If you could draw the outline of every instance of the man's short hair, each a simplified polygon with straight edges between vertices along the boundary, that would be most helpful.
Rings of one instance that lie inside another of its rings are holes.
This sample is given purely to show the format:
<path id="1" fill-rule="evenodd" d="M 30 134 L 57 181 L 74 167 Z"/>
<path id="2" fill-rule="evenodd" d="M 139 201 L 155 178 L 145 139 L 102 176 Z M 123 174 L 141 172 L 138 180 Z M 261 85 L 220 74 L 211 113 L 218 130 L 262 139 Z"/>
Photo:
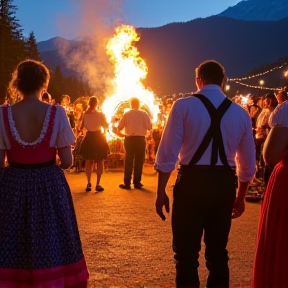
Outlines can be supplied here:
<path id="1" fill-rule="evenodd" d="M 132 108 L 139 108 L 140 106 L 140 100 L 138 98 L 134 97 L 130 99 L 130 104 Z"/>
<path id="2" fill-rule="evenodd" d="M 96 96 L 92 96 L 89 98 L 88 105 L 91 107 L 96 107 L 99 101 L 97 97 Z"/>
<path id="3" fill-rule="evenodd" d="M 284 90 L 280 90 L 282 91 L 279 91 L 277 95 L 281 95 L 282 100 L 285 101 L 287 100 L 288 96 L 287 97 L 287 92 L 284 91 Z"/>
<path id="4" fill-rule="evenodd" d="M 205 85 L 211 84 L 215 84 L 221 86 L 224 78 L 225 76 L 225 70 L 223 66 L 219 63 L 216 61 L 212 60 L 208 60 L 203 62 L 196 68 L 196 78 L 200 78 Z"/>

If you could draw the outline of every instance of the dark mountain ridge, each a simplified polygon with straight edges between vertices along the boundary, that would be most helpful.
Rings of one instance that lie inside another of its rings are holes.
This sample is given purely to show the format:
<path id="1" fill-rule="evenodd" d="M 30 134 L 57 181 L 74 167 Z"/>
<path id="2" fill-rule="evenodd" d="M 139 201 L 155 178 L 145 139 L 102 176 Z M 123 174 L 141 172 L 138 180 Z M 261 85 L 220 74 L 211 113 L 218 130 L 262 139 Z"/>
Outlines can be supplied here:
<path id="1" fill-rule="evenodd" d="M 273 21 L 283 19 L 288 17 L 288 0 L 244 0 L 231 7 L 222 12 L 219 16 L 223 16 L 230 17 L 236 19 L 251 21 Z"/>
<path id="2" fill-rule="evenodd" d="M 227 76 L 231 78 L 244 76 L 247 72 L 268 63 L 277 61 L 280 57 L 284 57 L 288 56 L 288 38 L 283 36 L 288 34 L 288 18 L 276 21 L 269 22 L 265 21 L 246 21 L 217 16 L 213 16 L 205 19 L 197 19 L 183 23 L 174 23 L 156 28 L 139 28 L 137 30 L 141 37 L 137 45 L 141 56 L 146 62 L 149 70 L 145 85 L 151 88 L 156 94 L 160 95 L 181 92 L 195 91 L 194 76 L 194 71 L 197 66 L 201 62 L 208 59 L 213 59 L 220 62 L 225 68 Z M 78 41 L 76 46 L 74 42 L 57 37 L 47 41 L 38 43 L 39 50 L 44 61 L 50 69 L 54 70 L 56 65 L 60 65 L 65 75 L 77 75 L 77 72 L 69 68 L 62 59 L 56 48 L 63 42 L 66 42 L 62 45 L 75 45 L 75 50 L 82 43 Z M 56 50 L 49 50 L 55 46 Z"/>

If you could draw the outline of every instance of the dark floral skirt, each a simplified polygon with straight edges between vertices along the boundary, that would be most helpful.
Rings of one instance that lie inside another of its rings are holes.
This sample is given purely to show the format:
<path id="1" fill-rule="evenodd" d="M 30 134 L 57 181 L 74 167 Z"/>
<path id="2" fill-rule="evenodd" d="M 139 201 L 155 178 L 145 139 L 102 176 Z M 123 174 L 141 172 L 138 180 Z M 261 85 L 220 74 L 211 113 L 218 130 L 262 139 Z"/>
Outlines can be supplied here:
<path id="1" fill-rule="evenodd" d="M 58 288 L 71 287 L 86 287 L 88 277 L 88 273 L 85 260 L 83 255 L 71 193 L 63 171 L 57 165 L 44 168 L 28 169 L 20 169 L 7 167 L 0 170 L 0 287 L 43 287 L 39 285 Z M 28 281 L 32 286 L 26 286 Z"/>
<path id="2" fill-rule="evenodd" d="M 83 157 L 85 160 L 89 160 L 100 161 L 107 158 L 107 156 L 109 153 L 109 147 L 105 137 L 100 131 L 93 132 L 89 131 L 88 130 L 81 144 L 80 153 Z"/>

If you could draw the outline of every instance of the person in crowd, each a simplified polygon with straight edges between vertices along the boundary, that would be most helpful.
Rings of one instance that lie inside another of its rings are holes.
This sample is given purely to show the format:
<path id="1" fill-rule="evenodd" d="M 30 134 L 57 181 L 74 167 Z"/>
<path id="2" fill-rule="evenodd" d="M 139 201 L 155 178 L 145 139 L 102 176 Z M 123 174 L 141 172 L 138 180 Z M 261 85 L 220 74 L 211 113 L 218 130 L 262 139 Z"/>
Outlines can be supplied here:
<path id="1" fill-rule="evenodd" d="M 70 96 L 65 94 L 61 96 L 61 106 L 66 110 L 70 110 L 70 102 L 71 104 Z"/>
<path id="2" fill-rule="evenodd" d="M 269 122 L 269 118 L 272 112 L 275 108 L 277 105 L 277 101 L 275 96 L 273 92 L 269 92 L 265 97 L 263 101 L 263 108 L 257 119 L 256 124 L 255 144 L 256 150 L 256 158 L 257 162 L 259 162 L 261 158 L 261 148 L 267 136 L 270 129 Z"/>
<path id="3" fill-rule="evenodd" d="M 201 246 L 201 239 L 204 232 L 206 266 L 209 271 L 206 287 L 214 287 L 229 288 L 229 278 L 228 255 L 226 247 L 231 224 L 231 218 L 236 218 L 241 216 L 245 209 L 245 197 L 249 182 L 253 179 L 255 171 L 255 153 L 251 121 L 247 112 L 240 106 L 229 100 L 220 90 L 225 77 L 224 68 L 217 61 L 209 60 L 200 64 L 196 69 L 196 84 L 199 91 L 191 97 L 179 99 L 174 103 L 162 135 L 154 166 L 158 173 L 158 181 L 156 205 L 156 213 L 165 221 L 164 209 L 169 213 L 169 198 L 166 193 L 165 188 L 179 155 L 180 167 L 173 191 L 174 198 L 172 216 L 173 249 L 175 253 L 174 257 L 176 261 L 176 288 L 200 287 L 199 279 L 197 270 L 199 265 L 198 259 Z M 238 160 L 236 165 L 235 160 L 236 154 Z M 236 188 L 238 184 L 238 191 L 236 196 Z"/>
<path id="4" fill-rule="evenodd" d="M 13 74 L 10 84 L 11 91 L 16 91 L 23 98 L 13 105 L 0 108 L 0 229 L 0 288 L 7 288 L 13 287 L 22 288 L 31 288 L 40 287 L 55 288 L 82 288 L 87 287 L 88 273 L 84 256 L 82 251 L 80 238 L 70 190 L 62 169 L 67 169 L 72 163 L 71 144 L 75 139 L 64 110 L 61 106 L 51 105 L 41 101 L 41 93 L 46 90 L 49 82 L 49 70 L 40 62 L 32 60 L 25 60 L 19 64 Z M 56 152 L 61 160 L 60 166 L 55 165 Z M 4 166 L 5 155 L 7 156 L 8 166 Z"/>
<path id="5" fill-rule="evenodd" d="M 274 99 L 273 97 L 273 106 L 271 109 L 271 113 L 270 113 L 267 126 L 270 128 L 266 130 L 267 132 L 265 136 L 266 136 L 261 142 L 261 147 L 257 146 L 259 147 L 256 146 L 256 152 L 261 155 L 257 157 L 261 157 L 262 164 L 264 165 L 264 172 L 263 176 L 264 184 L 267 185 L 271 174 L 274 168 L 274 166 L 270 165 L 265 165 L 264 160 L 262 154 L 262 149 L 264 141 L 265 141 L 272 126 L 272 118 L 273 120 L 275 114 L 277 114 L 280 107 L 286 100 L 287 102 L 287 93 L 284 91 L 280 91 L 280 93 L 279 91 Z M 277 106 L 274 110 L 274 105 L 275 107 L 277 105 Z M 276 102 L 275 98 L 276 100 L 277 98 L 277 103 Z"/>
<path id="6" fill-rule="evenodd" d="M 68 118 L 71 128 L 74 129 L 75 127 L 75 120 L 73 108 L 72 108 L 70 100 L 70 96 L 68 95 L 62 95 L 61 100 L 61 105 L 64 109 Z"/>
<path id="7" fill-rule="evenodd" d="M 241 95 L 239 91 L 237 91 L 235 95 L 232 99 L 232 101 L 240 105 L 242 105 L 242 99 Z"/>
<path id="8" fill-rule="evenodd" d="M 157 153 L 158 148 L 160 143 L 161 137 L 162 132 L 163 128 L 161 124 L 158 124 L 157 128 L 153 129 L 152 133 L 152 137 L 154 142 L 154 155 L 158 154 Z"/>
<path id="9" fill-rule="evenodd" d="M 271 167 L 275 166 L 271 175 L 265 192 L 261 210 L 256 247 L 256 251 L 254 264 L 253 281 L 253 288 L 277 288 L 288 287 L 288 275 L 287 271 L 288 263 L 288 234 L 287 230 L 288 224 L 288 212 L 287 208 L 288 202 L 288 149 L 288 103 L 286 100 L 279 108 L 271 120 L 271 124 L 272 128 L 264 144 L 263 153 L 265 163 Z"/>
<path id="10" fill-rule="evenodd" d="M 125 136 L 124 145 L 125 151 L 124 180 L 124 184 L 120 184 L 119 187 L 123 189 L 131 189 L 131 182 L 133 169 L 134 167 L 133 180 L 134 188 L 140 189 L 144 186 L 141 182 L 143 165 L 144 164 L 146 143 L 145 138 L 147 131 L 152 129 L 152 125 L 151 120 L 148 114 L 144 111 L 140 109 L 140 103 L 139 99 L 134 97 L 130 99 L 130 104 L 131 110 L 125 113 L 124 114 L 119 123 L 117 128 L 119 134 L 125 128 Z"/>
<path id="11" fill-rule="evenodd" d="M 49 103 L 51 103 L 52 100 L 50 99 L 52 99 L 50 94 L 46 91 L 44 91 L 41 96 L 41 100 L 44 102 Z"/>
<path id="12" fill-rule="evenodd" d="M 272 92 L 270 92 L 265 95 L 263 102 L 263 108 L 257 119 L 256 124 L 255 145 L 256 155 L 256 159 L 258 170 L 259 171 L 261 171 L 260 167 L 264 167 L 264 172 L 263 176 L 264 184 L 267 185 L 272 170 L 269 166 L 265 166 L 265 165 L 262 154 L 263 143 L 264 143 L 267 137 L 270 130 L 269 121 L 270 118 L 273 112 L 273 111 L 277 105 L 277 100 L 275 94 Z M 258 174 L 257 177 L 259 176 Z"/>
<path id="13" fill-rule="evenodd" d="M 252 100 L 252 104 L 248 106 L 248 112 L 252 122 L 252 127 L 255 132 L 256 126 L 257 119 L 262 110 L 258 103 L 259 98 L 256 96 L 250 96 L 251 100 Z"/>
<path id="14" fill-rule="evenodd" d="M 287 102 L 287 91 L 286 93 L 283 89 L 282 91 L 279 91 L 276 95 L 277 100 L 278 104 L 279 105 L 283 104 L 286 100 Z"/>
<path id="15" fill-rule="evenodd" d="M 278 109 L 279 110 L 281 105 L 287 101 L 287 92 L 283 90 L 281 91 L 279 91 L 276 96 L 278 104 L 276 108 L 272 111 L 269 117 L 268 124 L 271 129 L 272 126 L 272 120 L 274 117 L 274 115 L 278 113 Z"/>
<path id="16" fill-rule="evenodd" d="M 85 127 L 87 130 L 86 134 L 81 144 L 80 153 L 85 160 L 85 172 L 87 177 L 87 181 L 86 192 L 91 192 L 91 176 L 94 164 L 95 162 L 97 166 L 96 173 L 97 177 L 96 181 L 95 192 L 101 192 L 105 190 L 100 184 L 101 177 L 103 173 L 104 165 L 104 159 L 106 159 L 109 149 L 108 143 L 107 143 L 105 135 L 108 125 L 104 114 L 97 110 L 98 105 L 99 101 L 97 97 L 93 96 L 89 98 L 88 107 L 83 116 L 83 119 L 81 127 L 81 132 Z M 102 128 L 105 131 L 102 134 Z"/>

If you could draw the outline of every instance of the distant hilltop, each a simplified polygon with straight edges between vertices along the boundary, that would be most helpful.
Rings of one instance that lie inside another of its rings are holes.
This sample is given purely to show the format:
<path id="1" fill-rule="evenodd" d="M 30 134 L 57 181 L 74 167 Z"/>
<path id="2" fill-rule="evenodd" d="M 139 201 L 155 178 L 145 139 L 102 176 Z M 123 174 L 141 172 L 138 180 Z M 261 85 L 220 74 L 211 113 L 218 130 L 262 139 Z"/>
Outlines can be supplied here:
<path id="1" fill-rule="evenodd" d="M 223 16 L 241 20 L 252 21 L 275 21 L 283 19 L 288 17 L 288 0 L 243 0 L 234 6 L 230 7 L 223 12 L 217 16 Z"/>

